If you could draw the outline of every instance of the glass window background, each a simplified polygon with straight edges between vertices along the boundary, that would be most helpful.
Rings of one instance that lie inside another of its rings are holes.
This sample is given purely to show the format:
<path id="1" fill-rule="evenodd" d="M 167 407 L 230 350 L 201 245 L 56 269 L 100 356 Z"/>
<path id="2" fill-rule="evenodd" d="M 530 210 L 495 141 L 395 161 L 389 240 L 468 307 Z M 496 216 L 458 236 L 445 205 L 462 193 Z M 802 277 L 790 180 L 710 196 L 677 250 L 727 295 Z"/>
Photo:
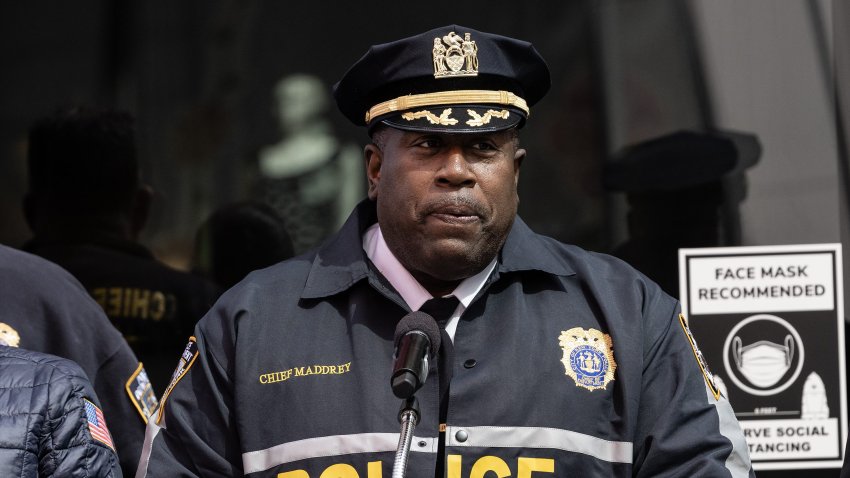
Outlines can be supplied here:
<path id="1" fill-rule="evenodd" d="M 331 138 L 325 146 L 337 160 L 361 148 L 366 134 L 345 122 L 325 93 L 367 46 L 444 24 L 457 23 L 531 40 L 551 64 L 553 90 L 536 108 L 522 139 L 530 154 L 521 174 L 521 215 L 539 231 L 598 251 L 616 251 L 630 238 L 629 211 L 638 209 L 635 222 L 664 236 L 687 236 L 688 213 L 635 191 L 677 191 L 675 184 L 699 183 L 715 173 L 722 184 L 717 230 L 705 241 L 728 245 L 838 241 L 839 148 L 833 85 L 833 63 L 839 2 L 705 1 L 680 2 L 664 0 L 541 2 L 526 6 L 513 2 L 468 2 L 444 8 L 377 2 L 346 9 L 333 2 L 214 1 L 158 2 L 116 2 L 85 0 L 78 2 L 13 2 L 2 6 L 4 72 L 0 116 L 2 199 L 0 241 L 17 246 L 29 236 L 18 205 L 25 186 L 25 134 L 29 122 L 63 104 L 86 103 L 124 108 L 137 115 L 145 178 L 157 191 L 154 216 L 143 240 L 164 258 L 178 265 L 186 262 L 193 230 L 210 211 L 224 203 L 247 198 L 274 199 L 263 179 L 292 179 L 301 201 L 320 202 L 335 183 L 346 207 L 325 212 L 326 219 L 338 222 L 363 190 L 362 167 L 349 158 L 333 173 L 305 179 L 301 176 L 320 168 L 324 151 L 306 151 L 321 159 L 261 160 L 278 147 L 281 158 L 291 137 Z M 712 132 L 749 134 L 758 141 L 759 151 L 727 172 L 728 160 L 712 170 L 687 142 L 711 146 Z M 300 243 L 304 249 L 334 228 L 331 224 Z M 634 159 L 629 153 L 655 139 L 655 149 Z M 316 141 L 293 142 L 292 152 L 315 146 Z M 668 136 L 681 131 L 699 133 L 678 142 Z M 281 85 L 288 78 L 301 85 Z"/>
<path id="2" fill-rule="evenodd" d="M 623 256 L 677 296 L 675 249 L 685 247 L 836 242 L 846 236 L 848 171 L 845 146 L 846 129 L 850 12 L 844 2 L 821 0 L 689 0 L 472 1 L 441 4 L 418 2 L 283 2 L 268 0 L 212 0 L 113 2 L 108 0 L 38 1 L 0 4 L 0 156 L 0 242 L 18 247 L 30 236 L 19 206 L 26 187 L 26 130 L 31 121 L 61 105 L 82 103 L 123 108 L 136 114 L 144 179 L 156 189 L 153 214 L 142 240 L 158 257 L 177 267 L 189 268 L 196 228 L 216 207 L 243 199 L 270 201 L 286 218 L 299 252 L 318 243 L 338 225 L 366 188 L 360 155 L 366 132 L 347 123 L 328 96 L 331 86 L 370 45 L 453 23 L 530 40 L 550 63 L 553 85 L 520 136 L 529 153 L 520 177 L 520 215 L 537 231 L 589 249 Z"/>

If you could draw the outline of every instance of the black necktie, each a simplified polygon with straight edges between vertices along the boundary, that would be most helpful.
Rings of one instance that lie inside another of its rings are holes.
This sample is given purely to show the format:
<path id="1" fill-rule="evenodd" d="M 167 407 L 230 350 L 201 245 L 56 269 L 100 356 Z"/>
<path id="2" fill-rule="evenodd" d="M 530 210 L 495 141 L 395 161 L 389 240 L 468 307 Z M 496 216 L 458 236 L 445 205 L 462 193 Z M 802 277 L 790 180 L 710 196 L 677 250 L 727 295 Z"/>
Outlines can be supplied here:
<path id="1" fill-rule="evenodd" d="M 427 313 L 432 316 L 443 329 L 457 307 L 459 300 L 454 296 L 447 296 L 449 297 L 433 298 L 428 300 L 420 307 L 420 311 Z"/>
<path id="2" fill-rule="evenodd" d="M 441 333 L 441 345 L 438 358 L 439 376 L 440 410 L 440 434 L 439 438 L 436 474 L 438 478 L 444 476 L 444 465 L 443 456 L 445 452 L 445 432 L 443 426 L 446 422 L 449 390 L 450 383 L 453 373 L 453 343 L 451 338 L 445 330 L 446 325 L 460 302 L 455 296 L 434 298 L 427 301 L 420 307 L 420 311 L 427 313 L 435 319 L 440 327 Z"/>
<path id="3" fill-rule="evenodd" d="M 441 345 L 439 353 L 438 364 L 439 368 L 441 413 L 440 419 L 442 423 L 445 423 L 445 410 L 447 405 L 448 391 L 450 381 L 451 381 L 453 369 L 453 342 L 445 330 L 446 325 L 460 301 L 454 296 L 434 298 L 428 300 L 420 307 L 420 311 L 424 312 L 430 315 L 435 319 L 441 330 Z"/>

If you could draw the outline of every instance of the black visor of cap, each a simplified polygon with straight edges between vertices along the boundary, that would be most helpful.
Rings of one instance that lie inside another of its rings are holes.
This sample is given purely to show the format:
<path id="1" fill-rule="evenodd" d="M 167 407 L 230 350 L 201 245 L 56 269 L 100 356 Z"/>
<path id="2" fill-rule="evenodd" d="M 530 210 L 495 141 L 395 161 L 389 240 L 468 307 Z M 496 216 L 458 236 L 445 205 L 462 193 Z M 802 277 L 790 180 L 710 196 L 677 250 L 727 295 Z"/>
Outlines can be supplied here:
<path id="1" fill-rule="evenodd" d="M 489 132 L 504 130 L 516 126 L 523 126 L 526 117 L 522 110 L 501 105 L 449 105 L 441 106 L 417 108 L 401 113 L 392 113 L 372 121 L 368 124 L 370 133 L 379 124 L 387 125 L 397 129 L 426 132 L 447 131 L 458 133 Z"/>

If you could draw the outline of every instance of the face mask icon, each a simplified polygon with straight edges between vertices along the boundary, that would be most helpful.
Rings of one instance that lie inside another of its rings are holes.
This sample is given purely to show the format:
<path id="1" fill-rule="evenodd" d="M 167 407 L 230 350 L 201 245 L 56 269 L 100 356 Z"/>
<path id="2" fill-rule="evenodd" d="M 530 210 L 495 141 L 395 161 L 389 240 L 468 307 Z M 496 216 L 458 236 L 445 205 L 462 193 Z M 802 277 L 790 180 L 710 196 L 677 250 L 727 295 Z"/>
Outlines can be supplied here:
<path id="1" fill-rule="evenodd" d="M 777 344 L 769 341 L 762 340 L 743 347 L 741 337 L 735 336 L 732 341 L 732 351 L 738 371 L 749 381 L 756 386 L 764 388 L 774 386 L 790 368 L 794 355 L 794 340 L 790 334 L 785 337 L 784 345 Z"/>
<path id="2" fill-rule="evenodd" d="M 754 396 L 768 396 L 775 395 L 787 389 L 795 383 L 801 373 L 805 360 L 805 344 L 800 335 L 791 323 L 778 316 L 767 314 L 755 314 L 741 321 L 728 332 L 723 347 L 723 364 L 728 377 L 735 386 L 742 391 Z M 745 345 L 743 340 L 752 340 L 752 343 Z"/>

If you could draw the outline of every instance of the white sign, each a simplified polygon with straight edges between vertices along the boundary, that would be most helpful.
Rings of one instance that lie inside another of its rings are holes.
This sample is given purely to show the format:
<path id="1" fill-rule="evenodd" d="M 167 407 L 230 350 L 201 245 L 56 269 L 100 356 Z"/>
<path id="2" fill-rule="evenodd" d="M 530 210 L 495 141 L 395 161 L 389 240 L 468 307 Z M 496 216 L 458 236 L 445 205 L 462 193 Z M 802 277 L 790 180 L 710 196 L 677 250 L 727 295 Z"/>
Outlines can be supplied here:
<path id="1" fill-rule="evenodd" d="M 790 420 L 740 420 L 749 449 L 752 457 L 766 460 L 826 458 L 833 458 L 840 455 L 839 444 L 834 438 L 839 436 L 838 420 L 834 418 L 826 419 L 794 422 Z"/>
<path id="2" fill-rule="evenodd" d="M 688 299 L 693 314 L 729 313 L 734 312 L 764 312 L 794 310 L 832 310 L 834 302 L 833 261 L 835 255 L 828 252 L 817 254 L 763 255 L 735 257 L 693 257 L 688 265 L 691 269 L 689 274 L 693 281 L 690 286 Z"/>
<path id="3" fill-rule="evenodd" d="M 680 284 L 683 310 L 721 390 L 729 400 L 744 431 L 755 470 L 833 468 L 841 467 L 847 431 L 846 393 L 844 351 L 843 291 L 840 244 L 688 249 L 679 250 Z"/>

